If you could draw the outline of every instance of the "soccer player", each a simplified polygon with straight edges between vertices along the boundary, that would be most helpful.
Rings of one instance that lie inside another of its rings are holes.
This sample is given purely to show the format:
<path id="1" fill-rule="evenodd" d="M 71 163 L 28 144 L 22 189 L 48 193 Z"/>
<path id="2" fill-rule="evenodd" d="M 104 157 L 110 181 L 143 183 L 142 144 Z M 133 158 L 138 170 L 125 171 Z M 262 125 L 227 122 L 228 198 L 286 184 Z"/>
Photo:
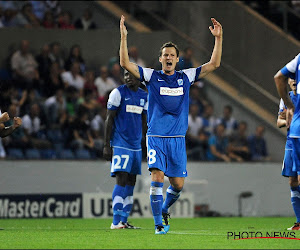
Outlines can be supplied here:
<path id="1" fill-rule="evenodd" d="M 188 126 L 189 100 L 189 87 L 196 81 L 216 69 L 220 66 L 222 50 L 222 27 L 220 23 L 213 18 L 211 18 L 214 27 L 208 27 L 215 38 L 215 43 L 212 55 L 209 62 L 197 68 L 192 68 L 179 71 L 175 71 L 176 64 L 179 62 L 179 51 L 177 47 L 174 43 L 170 42 L 163 44 L 159 53 L 159 61 L 162 66 L 162 70 L 158 71 L 148 68 L 141 67 L 129 61 L 127 45 L 127 30 L 125 24 L 125 18 L 122 14 L 120 21 L 120 31 L 121 35 L 120 48 L 120 65 L 125 69 L 132 73 L 135 77 L 146 84 L 149 94 L 148 99 L 149 105 L 147 119 L 148 124 L 147 137 L 148 165 L 152 180 L 150 190 L 150 198 L 155 227 L 155 234 L 166 234 L 169 229 L 169 216 L 168 209 L 179 197 L 184 184 L 184 180 L 187 175 L 186 162 L 185 136 Z M 167 190 L 165 201 L 163 203 L 163 196 L 162 189 L 165 176 L 169 177 L 170 185 Z M 164 219 L 164 226 L 162 220 Z"/>
<path id="2" fill-rule="evenodd" d="M 139 229 L 130 224 L 127 220 L 132 208 L 133 202 L 133 193 L 136 180 L 136 176 L 141 174 L 142 151 L 141 147 L 142 131 L 146 132 L 147 100 L 147 92 L 139 88 L 140 82 L 127 71 L 125 71 L 124 78 L 125 84 L 116 88 L 110 93 L 107 105 L 107 116 L 105 122 L 105 128 L 103 156 L 107 160 L 111 161 L 111 176 L 116 178 L 116 183 L 112 195 L 113 202 L 112 206 L 113 210 L 113 220 L 110 229 Z"/>
<path id="3" fill-rule="evenodd" d="M 300 116 L 300 103 L 299 94 L 300 88 L 299 84 L 300 76 L 299 77 L 300 70 L 299 66 L 300 54 L 298 54 L 293 60 L 288 63 L 280 70 L 275 74 L 274 79 L 278 93 L 283 102 L 287 108 L 286 111 L 286 126 L 289 131 L 289 137 L 292 143 L 293 157 L 293 171 L 296 171 L 298 176 L 298 184 L 300 179 Z M 300 207 L 300 188 L 298 185 L 297 189 L 293 188 L 291 193 L 292 199 L 293 207 L 297 209 L 296 216 L 300 213 L 299 211 Z M 289 78 L 295 79 L 296 85 L 296 97 L 294 97 L 294 105 L 287 91 L 288 79 Z M 294 230 L 299 230 L 300 228 L 299 221 L 300 223 L 300 218 L 297 217 L 297 222 L 294 226 L 289 229 Z"/>
<path id="4" fill-rule="evenodd" d="M 286 230 L 299 230 L 300 226 L 300 201 L 299 197 L 300 197 L 298 180 L 297 175 L 297 171 L 293 171 L 293 163 L 292 152 L 293 154 L 292 143 L 289 135 L 291 130 L 287 129 L 287 139 L 285 147 L 285 154 L 283 162 L 282 171 L 282 176 L 289 177 L 289 181 L 291 192 L 291 200 L 294 211 L 296 216 L 297 222 L 291 227 Z M 277 122 L 277 127 L 281 128 L 286 126 L 286 107 L 282 99 L 280 101 L 278 117 Z M 295 104 L 297 97 L 296 88 L 296 84 L 295 80 L 289 78 L 288 82 L 290 87 L 292 91 L 289 92 L 289 95 L 293 103 Z"/>

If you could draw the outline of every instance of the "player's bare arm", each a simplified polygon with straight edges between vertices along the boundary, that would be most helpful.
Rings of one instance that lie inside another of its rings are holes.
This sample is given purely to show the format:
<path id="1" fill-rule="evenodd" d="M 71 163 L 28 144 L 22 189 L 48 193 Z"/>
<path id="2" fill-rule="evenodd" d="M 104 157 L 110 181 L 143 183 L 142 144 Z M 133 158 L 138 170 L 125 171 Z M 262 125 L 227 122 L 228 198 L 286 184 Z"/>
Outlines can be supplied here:
<path id="1" fill-rule="evenodd" d="M 283 118 L 279 115 L 277 119 L 277 127 L 280 128 L 281 128 L 286 126 L 286 122 L 285 118 Z"/>
<path id="2" fill-rule="evenodd" d="M 0 117 L 0 123 L 4 123 L 8 121 L 10 118 L 7 112 L 4 112 Z"/>
<path id="3" fill-rule="evenodd" d="M 124 23 L 125 22 L 125 18 L 122 14 L 120 21 L 120 33 L 121 37 L 120 46 L 120 52 L 119 50 L 120 56 L 120 63 L 121 67 L 125 69 L 131 73 L 132 75 L 138 79 L 140 79 L 140 75 L 138 67 L 135 63 L 130 62 L 129 59 L 127 43 L 127 35 L 128 33 L 126 27 Z"/>
<path id="4" fill-rule="evenodd" d="M 1 129 L 0 127 L 0 137 L 2 138 L 8 136 L 13 133 L 13 131 L 22 125 L 22 119 L 19 117 L 14 117 L 13 123 L 14 124 L 8 127 L 4 127 L 4 125 Z"/>
<path id="5" fill-rule="evenodd" d="M 287 82 L 288 78 L 279 71 L 278 71 L 274 77 L 274 79 L 278 93 L 280 97 L 283 101 L 286 106 L 287 106 L 286 117 L 286 124 L 287 128 L 289 128 L 291 123 L 294 112 L 294 106 L 289 96 L 287 91 L 287 87 L 288 83 Z"/>
<path id="6" fill-rule="evenodd" d="M 216 19 L 212 18 L 211 19 L 213 26 L 209 26 L 209 28 L 212 34 L 215 38 L 215 43 L 213 51 L 211 57 L 210 61 L 203 65 L 202 64 L 201 72 L 199 76 L 199 78 L 201 78 L 205 76 L 219 67 L 221 62 L 222 48 L 223 34 L 223 30 L 221 25 Z"/>
<path id="7" fill-rule="evenodd" d="M 105 125 L 104 130 L 105 128 L 104 135 L 104 141 L 103 156 L 105 160 L 110 161 L 112 160 L 112 150 L 110 144 L 110 140 L 111 138 L 113 125 L 115 116 L 116 116 L 117 111 L 115 110 L 107 110 L 107 114 L 105 122 Z"/>

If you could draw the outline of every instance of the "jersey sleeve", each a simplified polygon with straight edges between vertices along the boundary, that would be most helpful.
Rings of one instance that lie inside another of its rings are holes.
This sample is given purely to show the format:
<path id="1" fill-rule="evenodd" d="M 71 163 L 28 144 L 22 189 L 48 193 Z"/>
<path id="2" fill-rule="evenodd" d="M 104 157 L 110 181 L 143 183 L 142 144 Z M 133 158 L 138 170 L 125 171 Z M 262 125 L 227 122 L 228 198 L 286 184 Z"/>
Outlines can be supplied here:
<path id="1" fill-rule="evenodd" d="M 107 104 L 107 109 L 110 110 L 117 110 L 119 107 L 121 103 L 121 95 L 120 91 L 116 88 L 110 93 L 109 98 Z"/>
<path id="2" fill-rule="evenodd" d="M 197 68 L 191 68 L 182 70 L 187 76 L 191 84 L 192 84 L 196 81 L 198 80 L 201 70 L 202 66 L 201 66 Z"/>
<path id="3" fill-rule="evenodd" d="M 151 78 L 152 74 L 154 70 L 150 68 L 145 68 L 138 66 L 140 75 L 140 82 L 141 80 L 142 84 L 147 85 L 149 82 Z"/>
<path id="4" fill-rule="evenodd" d="M 281 73 L 286 76 L 290 78 L 295 79 L 295 73 L 297 69 L 297 66 L 300 54 L 298 54 L 294 59 L 287 64 L 281 69 Z"/>

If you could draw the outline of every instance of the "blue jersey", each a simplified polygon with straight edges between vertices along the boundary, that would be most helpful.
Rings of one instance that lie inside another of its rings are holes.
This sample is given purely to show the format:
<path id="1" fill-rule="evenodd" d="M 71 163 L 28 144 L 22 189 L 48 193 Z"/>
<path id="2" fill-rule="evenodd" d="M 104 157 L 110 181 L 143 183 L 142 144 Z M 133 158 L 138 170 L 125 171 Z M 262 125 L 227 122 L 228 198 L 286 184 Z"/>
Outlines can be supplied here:
<path id="1" fill-rule="evenodd" d="M 141 149 L 142 129 L 142 113 L 146 113 L 147 107 L 148 106 L 147 99 L 147 92 L 139 88 L 137 92 L 132 91 L 125 85 L 121 85 L 110 93 L 107 105 L 108 110 L 117 110 L 117 114 L 114 120 L 114 124 L 111 141 L 111 146 L 115 147 L 119 147 L 136 150 Z"/>
<path id="2" fill-rule="evenodd" d="M 149 95 L 148 101 L 149 103 L 147 119 L 148 127 L 147 135 L 150 136 L 173 137 L 177 137 L 179 136 L 184 137 L 188 128 L 189 100 L 189 91 L 190 87 L 198 78 L 202 67 L 186 69 L 181 71 L 177 71 L 171 76 L 164 74 L 162 70 L 158 71 L 148 68 L 143 68 L 139 66 L 140 80 L 145 83 L 148 89 Z"/>
<path id="3" fill-rule="evenodd" d="M 292 144 L 289 134 L 290 136 L 290 129 L 287 129 L 287 139 L 285 149 L 288 150 L 292 150 Z M 295 104 L 297 100 L 297 95 L 294 95 L 293 91 L 290 91 L 289 94 L 290 97 L 294 105 L 295 105 Z M 279 108 L 279 112 L 281 112 L 285 109 L 287 108 L 284 103 L 282 99 L 280 101 Z"/>
<path id="4" fill-rule="evenodd" d="M 297 86 L 297 97 L 296 95 L 294 106 L 295 104 L 295 109 L 293 117 L 290 128 L 290 134 L 289 136 L 293 138 L 300 138 L 300 101 L 299 97 L 300 89 L 300 55 L 299 53 L 296 57 L 285 66 L 281 69 L 281 73 L 286 76 L 296 80 Z"/>

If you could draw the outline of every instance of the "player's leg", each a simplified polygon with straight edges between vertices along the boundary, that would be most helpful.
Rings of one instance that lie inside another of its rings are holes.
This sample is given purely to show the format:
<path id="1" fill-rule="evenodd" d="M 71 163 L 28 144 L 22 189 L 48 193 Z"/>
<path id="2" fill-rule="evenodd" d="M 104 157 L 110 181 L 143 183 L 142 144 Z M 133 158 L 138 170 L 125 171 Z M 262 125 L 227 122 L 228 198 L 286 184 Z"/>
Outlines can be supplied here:
<path id="1" fill-rule="evenodd" d="M 123 214 L 121 218 L 122 224 L 125 225 L 125 229 L 140 229 L 140 227 L 137 227 L 132 225 L 127 221 L 132 209 L 133 203 L 133 194 L 136 181 L 136 175 L 129 174 L 125 188 L 124 202 L 123 207 Z"/>
<path id="2" fill-rule="evenodd" d="M 184 181 L 185 178 L 183 177 L 169 177 L 170 184 L 171 184 L 168 188 L 166 192 L 166 198 L 163 204 L 162 212 L 165 213 L 167 213 L 170 206 L 171 207 L 173 205 L 180 196 L 181 190 L 183 189 Z"/>
<path id="3" fill-rule="evenodd" d="M 127 220 L 131 211 L 133 203 L 133 193 L 136 181 L 136 175 L 133 175 L 129 174 L 125 188 L 124 202 L 123 207 L 123 214 L 121 218 L 121 220 L 123 223 L 127 223 Z"/>
<path id="4" fill-rule="evenodd" d="M 124 228 L 124 226 L 121 222 L 121 217 L 123 214 L 123 207 L 125 192 L 125 188 L 128 176 L 128 172 L 117 172 L 115 173 L 116 179 L 116 184 L 113 191 L 112 195 L 112 199 L 113 203 L 112 202 L 113 214 L 113 222 L 111 226 L 111 229 L 117 229 Z"/>
<path id="5" fill-rule="evenodd" d="M 111 226 L 111 229 L 115 229 L 124 228 L 124 226 L 121 222 L 121 217 L 123 214 L 123 208 L 125 192 L 125 188 L 128 176 L 128 173 L 124 172 L 117 172 L 115 173 L 116 179 L 116 183 L 112 194 L 112 198 L 113 204 L 112 202 L 113 214 L 113 222 Z"/>
<path id="6" fill-rule="evenodd" d="M 163 204 L 162 213 L 164 221 L 164 224 L 169 226 L 169 219 L 170 215 L 167 210 L 177 201 L 183 188 L 184 180 L 187 175 L 186 165 L 187 161 L 186 157 L 185 138 L 181 137 L 177 138 L 168 138 L 168 144 L 167 142 L 168 147 L 167 168 L 165 173 L 169 178 L 170 184 L 171 184 L 168 188 L 166 192 L 166 198 Z"/>
<path id="7" fill-rule="evenodd" d="M 162 207 L 162 214 L 164 221 L 164 225 L 169 225 L 169 221 L 170 215 L 168 212 L 168 209 L 177 201 L 180 196 L 180 194 L 184 184 L 184 177 L 169 177 L 170 184 L 171 184 L 168 188 L 166 192 L 166 197 Z"/>
<path id="8" fill-rule="evenodd" d="M 289 181 L 291 193 L 291 203 L 293 207 L 294 212 L 296 216 L 296 222 L 293 227 L 287 229 L 290 230 L 299 230 L 300 228 L 300 224 L 299 226 L 300 220 L 300 196 L 298 180 L 297 175 L 296 177 L 292 176 L 294 177 L 289 177 Z"/>
<path id="9" fill-rule="evenodd" d="M 133 195 L 134 189 L 136 182 L 137 175 L 141 175 L 142 154 L 142 153 L 141 149 L 140 151 L 132 151 L 127 153 L 130 155 L 130 159 L 128 164 L 126 168 L 129 174 L 125 188 L 125 195 L 123 209 L 123 214 L 121 218 L 121 220 L 126 229 L 140 229 L 140 227 L 136 227 L 128 223 L 128 218 L 132 209 L 133 203 Z"/>
<path id="10" fill-rule="evenodd" d="M 158 234 L 164 234 L 167 232 L 165 232 L 162 220 L 162 214 L 163 194 L 163 190 L 164 174 L 161 170 L 152 168 L 151 171 L 151 176 L 152 180 L 150 190 L 150 200 L 155 227 L 155 233 Z"/>
<path id="11" fill-rule="evenodd" d="M 286 150 L 285 155 L 284 164 L 282 173 L 286 176 L 289 176 L 289 181 L 291 192 L 291 201 L 296 217 L 297 220 L 293 227 L 288 228 L 288 230 L 299 230 L 300 228 L 300 192 L 299 183 L 300 177 L 298 176 L 297 178 L 297 171 L 299 174 L 300 170 L 300 140 L 297 138 L 292 138 L 292 146 L 293 150 Z M 288 162 L 292 159 L 292 163 Z M 292 165 L 292 169 L 290 169 L 291 167 Z M 290 168 L 287 167 L 289 166 Z"/>
<path id="12" fill-rule="evenodd" d="M 116 176 L 116 184 L 112 196 L 113 202 L 112 206 L 113 208 L 113 222 L 111 226 L 112 229 L 119 228 L 124 228 L 124 226 L 121 222 L 121 217 L 123 214 L 123 207 L 125 192 L 125 188 L 128 178 L 128 173 L 130 172 L 132 163 L 132 151 L 126 149 L 113 147 L 113 154 L 111 168 L 111 176 Z"/>
<path id="13" fill-rule="evenodd" d="M 155 234 L 164 234 L 166 233 L 163 226 L 162 219 L 163 190 L 164 174 L 166 167 L 166 160 L 164 142 L 165 138 L 153 137 L 147 137 L 147 148 L 148 164 L 148 168 L 151 173 L 151 181 L 152 179 L 150 190 L 150 201 L 155 227 Z"/>

